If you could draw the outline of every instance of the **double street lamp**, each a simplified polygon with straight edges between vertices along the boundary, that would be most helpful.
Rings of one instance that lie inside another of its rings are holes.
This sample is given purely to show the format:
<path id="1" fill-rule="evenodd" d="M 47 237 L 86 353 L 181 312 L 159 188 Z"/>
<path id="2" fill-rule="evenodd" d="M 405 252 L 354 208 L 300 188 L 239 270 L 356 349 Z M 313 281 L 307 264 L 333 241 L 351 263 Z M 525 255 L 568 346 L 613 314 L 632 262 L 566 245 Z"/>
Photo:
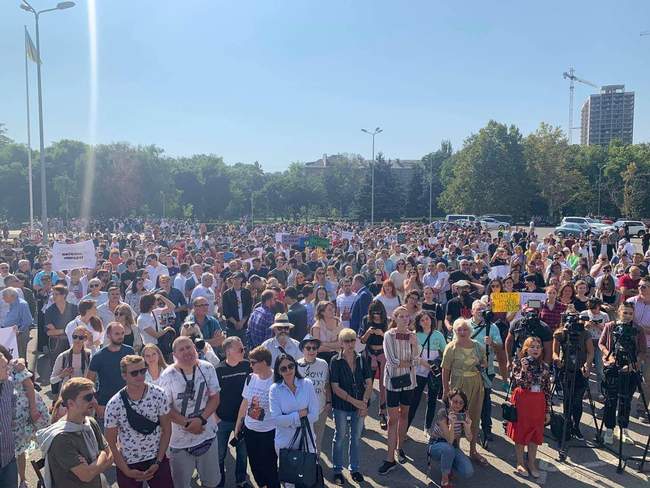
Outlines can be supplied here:
<path id="1" fill-rule="evenodd" d="M 75 2 L 69 1 L 59 2 L 55 7 L 38 11 L 33 8 L 27 0 L 22 0 L 20 8 L 33 14 L 35 19 L 36 49 L 38 54 L 37 65 L 38 108 L 39 112 L 40 158 L 41 210 L 43 240 L 43 244 L 47 246 L 48 242 L 47 188 L 46 177 L 44 140 L 43 119 L 42 94 L 41 67 L 42 60 L 40 46 L 39 23 L 39 16 L 44 13 L 54 11 L 67 9 L 75 6 Z"/>
<path id="2" fill-rule="evenodd" d="M 361 129 L 361 131 L 372 136 L 372 150 L 371 173 L 371 225 L 375 226 L 374 225 L 374 197 L 375 193 L 374 188 L 375 159 L 375 136 L 383 131 L 381 128 L 377 127 L 372 131 L 365 129 Z"/>

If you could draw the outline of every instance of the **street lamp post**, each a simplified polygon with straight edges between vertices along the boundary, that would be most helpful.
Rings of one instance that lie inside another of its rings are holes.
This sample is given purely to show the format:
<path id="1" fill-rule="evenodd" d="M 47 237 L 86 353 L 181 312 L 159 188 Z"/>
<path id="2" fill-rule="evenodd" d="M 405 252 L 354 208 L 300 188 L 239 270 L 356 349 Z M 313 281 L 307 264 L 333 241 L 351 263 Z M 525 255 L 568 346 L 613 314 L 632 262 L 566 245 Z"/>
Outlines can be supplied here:
<path id="1" fill-rule="evenodd" d="M 375 136 L 383 131 L 381 128 L 377 127 L 372 131 L 365 129 L 361 129 L 363 132 L 372 136 L 372 150 L 371 173 L 371 226 L 374 226 L 374 193 L 375 195 L 374 186 L 375 160 Z"/>
<path id="2" fill-rule="evenodd" d="M 35 19 L 36 49 L 38 54 L 37 71 L 38 102 L 39 118 L 40 152 L 39 154 L 40 164 L 41 202 L 41 212 L 43 239 L 43 244 L 48 246 L 48 230 L 47 191 L 45 161 L 44 135 L 43 124 L 42 89 L 41 69 L 42 57 L 41 58 L 39 27 L 39 16 L 43 13 L 59 10 L 67 9 L 75 6 L 75 3 L 71 1 L 60 2 L 53 8 L 37 11 L 31 6 L 27 0 L 22 0 L 20 8 L 33 14 Z"/>

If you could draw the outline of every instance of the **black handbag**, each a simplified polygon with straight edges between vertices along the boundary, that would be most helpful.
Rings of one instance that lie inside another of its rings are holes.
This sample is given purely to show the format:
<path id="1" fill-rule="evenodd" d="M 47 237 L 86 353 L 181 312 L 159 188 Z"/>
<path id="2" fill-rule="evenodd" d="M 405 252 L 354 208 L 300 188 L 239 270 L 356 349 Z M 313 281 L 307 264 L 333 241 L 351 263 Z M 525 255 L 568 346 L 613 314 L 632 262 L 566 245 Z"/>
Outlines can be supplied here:
<path id="1" fill-rule="evenodd" d="M 294 484 L 298 487 L 305 488 L 320 488 L 324 486 L 322 468 L 319 463 L 317 454 L 309 451 L 309 440 L 316 451 L 316 447 L 309 423 L 305 418 L 301 418 L 301 426 L 297 428 L 295 433 L 288 448 L 284 448 L 280 449 L 279 458 L 279 466 L 278 475 L 281 482 Z M 297 450 L 295 446 L 299 436 L 300 438 Z"/>
<path id="2" fill-rule="evenodd" d="M 517 422 L 517 413 L 516 406 L 514 405 L 508 400 L 512 392 L 512 388 L 514 380 L 514 376 L 511 380 L 506 397 L 505 402 L 501 405 L 502 409 L 502 416 L 503 420 L 510 422 Z"/>
<path id="3" fill-rule="evenodd" d="M 391 377 L 390 380 L 392 388 L 397 389 L 402 389 L 411 386 L 411 376 L 412 375 L 408 374 L 393 377 Z"/>

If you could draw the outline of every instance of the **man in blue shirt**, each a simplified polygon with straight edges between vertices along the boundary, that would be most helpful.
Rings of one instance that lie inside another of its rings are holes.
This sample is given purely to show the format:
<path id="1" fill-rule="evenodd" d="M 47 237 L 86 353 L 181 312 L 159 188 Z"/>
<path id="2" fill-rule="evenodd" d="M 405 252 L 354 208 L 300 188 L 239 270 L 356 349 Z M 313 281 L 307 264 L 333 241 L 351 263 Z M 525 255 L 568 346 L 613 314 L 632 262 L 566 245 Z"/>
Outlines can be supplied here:
<path id="1" fill-rule="evenodd" d="M 185 321 L 185 323 L 194 323 L 198 325 L 204 340 L 212 346 L 215 351 L 221 349 L 225 339 L 225 335 L 221 323 L 214 317 L 208 314 L 209 302 L 204 296 L 197 296 L 192 303 L 194 312 L 190 314 Z"/>
<path id="2" fill-rule="evenodd" d="M 365 285 L 365 279 L 363 275 L 359 274 L 354 276 L 352 284 L 352 290 L 357 294 L 351 308 L 350 327 L 356 332 L 358 332 L 363 318 L 368 312 L 368 308 L 373 298 L 372 294 Z"/>
<path id="3" fill-rule="evenodd" d="M 30 330 L 33 320 L 28 304 L 24 299 L 20 298 L 17 288 L 7 287 L 2 292 L 2 299 L 9 305 L 9 309 L 4 319 L 4 323 L 1 324 L 2 328 L 11 327 L 15 327 L 17 336 L 18 354 L 21 358 L 25 359 Z"/>
<path id="4" fill-rule="evenodd" d="M 249 319 L 247 331 L 247 347 L 250 350 L 260 345 L 266 340 L 271 338 L 274 334 L 270 327 L 274 322 L 275 314 L 274 310 L 275 304 L 275 292 L 272 290 L 265 290 L 261 295 L 261 305 L 254 309 Z"/>

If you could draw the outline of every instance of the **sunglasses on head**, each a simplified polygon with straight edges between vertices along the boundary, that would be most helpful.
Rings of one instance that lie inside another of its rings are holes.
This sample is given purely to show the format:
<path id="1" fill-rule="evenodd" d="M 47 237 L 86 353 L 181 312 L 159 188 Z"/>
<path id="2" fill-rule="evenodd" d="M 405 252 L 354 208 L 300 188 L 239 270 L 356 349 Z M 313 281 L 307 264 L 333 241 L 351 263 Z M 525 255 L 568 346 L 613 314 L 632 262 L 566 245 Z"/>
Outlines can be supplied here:
<path id="1" fill-rule="evenodd" d="M 141 368 L 143 369 L 139 369 L 131 371 L 129 373 L 131 377 L 136 377 L 139 375 L 145 375 L 147 371 L 147 368 Z"/>
<path id="2" fill-rule="evenodd" d="M 285 373 L 289 371 L 293 371 L 295 369 L 295 365 L 292 363 L 288 364 L 288 365 L 280 367 L 279 370 L 281 373 Z"/>

